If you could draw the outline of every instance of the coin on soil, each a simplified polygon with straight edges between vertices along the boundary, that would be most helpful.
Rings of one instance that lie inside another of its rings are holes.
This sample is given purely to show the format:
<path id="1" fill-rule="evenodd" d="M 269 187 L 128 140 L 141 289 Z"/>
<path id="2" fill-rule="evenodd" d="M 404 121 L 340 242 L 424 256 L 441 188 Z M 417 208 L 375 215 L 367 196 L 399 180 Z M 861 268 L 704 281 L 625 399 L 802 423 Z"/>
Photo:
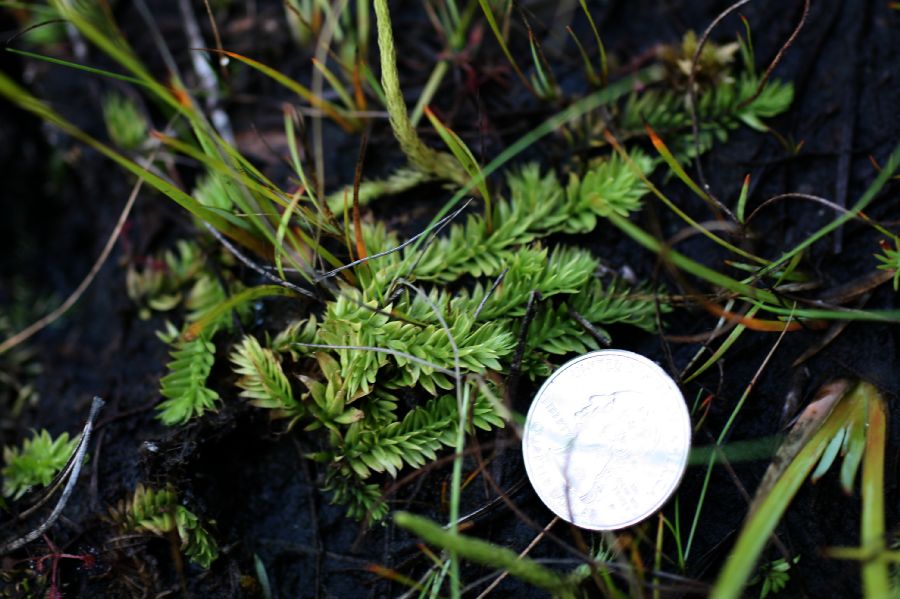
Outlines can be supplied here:
<path id="1" fill-rule="evenodd" d="M 685 470 L 691 441 L 691 422 L 683 397 L 674 381 L 657 364 L 642 356 L 625 350 L 603 350 L 583 355 L 563 365 L 541 387 L 528 412 L 523 439 L 524 460 L 528 477 L 541 500 L 558 516 L 582 528 L 597 530 L 612 530 L 635 524 L 656 512 L 676 489 Z"/>

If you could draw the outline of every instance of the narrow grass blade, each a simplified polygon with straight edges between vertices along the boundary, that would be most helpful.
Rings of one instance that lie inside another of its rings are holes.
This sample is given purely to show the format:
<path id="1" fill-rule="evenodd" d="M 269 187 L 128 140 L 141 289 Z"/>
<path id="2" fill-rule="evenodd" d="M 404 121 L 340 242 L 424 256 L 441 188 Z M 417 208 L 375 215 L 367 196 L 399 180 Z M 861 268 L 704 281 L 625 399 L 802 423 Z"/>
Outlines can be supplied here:
<path id="1" fill-rule="evenodd" d="M 747 325 L 743 323 L 738 323 L 725 340 L 710 357 L 709 359 L 688 377 L 683 380 L 684 384 L 699 376 L 719 360 L 742 334 L 747 329 Z M 759 309 L 759 305 L 754 305 L 747 312 L 746 317 L 752 318 Z"/>
<path id="2" fill-rule="evenodd" d="M 750 174 L 748 173 L 745 177 L 741 189 L 736 208 L 736 217 L 742 225 L 745 221 L 745 213 L 750 181 Z"/>
<path id="3" fill-rule="evenodd" d="M 243 229 L 230 222 L 219 213 L 203 206 L 192 197 L 164 179 L 141 166 L 83 131 L 55 111 L 42 101 L 36 98 L 15 83 L 4 74 L 0 72 L 0 93 L 22 108 L 51 123 L 69 135 L 91 147 L 133 174 L 137 176 L 199 218 L 209 223 L 224 234 L 261 255 L 266 255 L 268 250 L 264 242 L 249 230 Z"/>
<path id="4" fill-rule="evenodd" d="M 480 194 L 485 202 L 485 212 L 487 227 L 489 232 L 493 231 L 492 214 L 492 203 L 486 180 L 482 172 L 481 167 L 468 147 L 458 135 L 440 121 L 428 107 L 425 107 L 425 114 L 453 155 L 464 169 L 472 178 Z"/>
<path id="5" fill-rule="evenodd" d="M 867 442 L 866 433 L 867 426 L 865 413 L 861 410 L 847 426 L 846 435 L 844 441 L 845 453 L 840 472 L 840 482 L 845 493 L 852 494 L 855 479 L 865 451 Z"/>
<path id="6" fill-rule="evenodd" d="M 269 77 L 283 86 L 289 89 L 308 102 L 312 106 L 319 109 L 347 132 L 353 132 L 359 129 L 359 121 L 353 117 L 346 116 L 332 103 L 316 95 L 308 88 L 263 63 L 237 53 L 223 50 L 222 54 L 239 61 Z M 214 49 L 206 49 L 203 51 L 214 52 L 220 52 Z"/>
<path id="7" fill-rule="evenodd" d="M 694 229 L 718 245 L 738 255 L 763 265 L 768 264 L 766 260 L 736 246 L 717 236 L 686 213 L 664 194 L 648 178 L 630 156 L 626 150 L 609 130 L 604 130 L 603 135 L 608 142 L 653 195 L 657 197 L 668 208 Z"/>
<path id="8" fill-rule="evenodd" d="M 846 434 L 846 427 L 840 430 L 835 436 L 830 443 L 823 454 L 815 470 L 811 475 L 810 478 L 813 483 L 817 482 L 830 468 L 833 464 L 839 453 Z"/>
<path id="9" fill-rule="evenodd" d="M 145 82 L 135 77 L 121 74 L 53 57 L 14 48 L 7 47 L 6 50 L 11 53 L 62 66 L 109 78 L 134 84 L 142 87 L 146 87 Z"/>
<path id="10" fill-rule="evenodd" d="M 187 327 L 183 334 L 183 339 L 189 341 L 197 338 L 207 326 L 219 320 L 222 316 L 240 305 L 265 297 L 286 296 L 296 296 L 297 293 L 285 287 L 277 285 L 262 285 L 242 290 L 208 311 L 199 319 Z"/>
<path id="11" fill-rule="evenodd" d="M 873 385 L 866 383 L 859 383 L 858 393 L 865 395 L 868 409 L 865 456 L 863 461 L 862 484 L 861 546 L 868 551 L 873 551 L 874 558 L 862 562 L 862 577 L 864 594 L 867 599 L 873 599 L 891 596 L 891 592 L 888 562 L 882 555 L 885 549 L 884 474 L 884 456 L 886 444 L 886 428 L 887 416 L 884 402 Z"/>
<path id="12" fill-rule="evenodd" d="M 478 0 L 487 21 L 505 56 L 519 78 L 529 91 L 533 93 L 535 91 L 516 61 L 511 52 L 505 40 L 490 6 L 488 0 Z"/>
<path id="13" fill-rule="evenodd" d="M 313 58 L 312 61 L 316 69 L 320 71 L 341 99 L 348 111 L 352 111 L 356 109 L 356 103 L 351 96 L 346 87 L 328 67 L 323 63 Z"/>
<path id="14" fill-rule="evenodd" d="M 606 85 L 608 78 L 608 67 L 607 58 L 604 45 L 597 26 L 587 6 L 586 0 L 579 0 L 580 6 L 588 21 L 595 38 L 599 54 L 601 71 L 601 84 Z"/>
<path id="15" fill-rule="evenodd" d="M 699 185 L 689 176 L 663 141 L 648 123 L 645 123 L 645 129 L 654 147 L 675 175 L 693 191 L 697 195 L 709 204 L 715 209 L 717 208 L 707 192 L 701 189 Z"/>
<path id="16" fill-rule="evenodd" d="M 762 551 L 794 496 L 833 439 L 859 406 L 859 402 L 847 401 L 840 388 L 835 390 L 807 408 L 774 459 L 751 506 L 749 515 L 710 595 L 711 599 L 737 599 L 741 596 Z"/>
<path id="17" fill-rule="evenodd" d="M 830 233 L 861 214 L 880 192 L 900 165 L 900 144 L 899 142 L 890 155 L 882 170 L 856 203 L 848 210 L 792 248 L 777 259 L 772 261 L 759 272 L 759 276 L 763 276 L 778 268 L 786 262 Z"/>
<path id="18" fill-rule="evenodd" d="M 768 304 L 779 304 L 780 302 L 776 295 L 766 290 L 760 289 L 743 282 L 734 279 L 690 259 L 674 250 L 667 248 L 658 240 L 627 219 L 613 213 L 606 217 L 618 228 L 647 249 L 659 254 L 662 259 L 670 262 L 676 266 L 697 277 L 713 284 L 748 297 L 760 300 Z"/>
<path id="19" fill-rule="evenodd" d="M 571 27 L 567 26 L 566 29 L 576 46 L 582 59 L 587 80 L 593 85 L 600 85 L 601 81 L 597 74 L 585 49 Z"/>
<path id="20" fill-rule="evenodd" d="M 393 519 L 397 525 L 410 531 L 429 543 L 453 551 L 467 559 L 480 564 L 508 571 L 512 575 L 561 599 L 574 599 L 575 593 L 571 583 L 557 573 L 528 558 L 521 558 L 511 550 L 477 539 L 450 533 L 437 524 L 425 518 L 406 512 L 396 512 Z"/>
<path id="21" fill-rule="evenodd" d="M 529 43 L 534 69 L 535 88 L 538 94 L 542 99 L 551 100 L 556 96 L 555 86 L 551 82 L 553 78 L 549 67 L 544 59 L 537 41 L 532 31 L 529 28 Z"/>

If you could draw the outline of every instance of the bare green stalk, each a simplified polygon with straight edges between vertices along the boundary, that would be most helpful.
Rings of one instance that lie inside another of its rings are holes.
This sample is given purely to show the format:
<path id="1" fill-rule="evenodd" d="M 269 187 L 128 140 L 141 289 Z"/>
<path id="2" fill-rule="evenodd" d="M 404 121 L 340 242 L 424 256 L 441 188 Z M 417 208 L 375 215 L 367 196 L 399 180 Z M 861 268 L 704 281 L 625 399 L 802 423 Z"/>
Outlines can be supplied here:
<path id="1" fill-rule="evenodd" d="M 417 133 L 410 119 L 400 86 L 395 46 L 387 0 L 375 0 L 376 26 L 380 53 L 381 81 L 386 98 L 386 104 L 392 129 L 397 140 L 411 164 L 420 170 L 437 178 L 449 180 L 464 186 L 470 178 L 451 155 L 436 151 L 426 146 Z"/>
<path id="2" fill-rule="evenodd" d="M 394 516 L 394 520 L 397 525 L 407 529 L 427 542 L 451 551 L 474 562 L 508 571 L 511 575 L 548 592 L 554 597 L 561 599 L 573 599 L 575 595 L 574 585 L 564 577 L 532 560 L 520 557 L 513 551 L 481 540 L 451 533 L 428 519 L 406 512 L 397 512 Z"/>

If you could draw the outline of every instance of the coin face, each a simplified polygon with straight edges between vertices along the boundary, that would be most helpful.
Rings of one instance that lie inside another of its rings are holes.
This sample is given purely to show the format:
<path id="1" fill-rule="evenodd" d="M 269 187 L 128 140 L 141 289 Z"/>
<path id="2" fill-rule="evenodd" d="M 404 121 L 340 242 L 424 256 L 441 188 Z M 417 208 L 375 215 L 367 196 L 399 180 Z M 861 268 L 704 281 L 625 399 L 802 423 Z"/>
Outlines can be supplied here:
<path id="1" fill-rule="evenodd" d="M 691 422 L 683 397 L 673 380 L 656 364 L 643 356 L 625 350 L 602 350 L 581 356 L 563 365 L 541 387 L 528 412 L 523 439 L 524 460 L 528 477 L 541 500 L 558 516 L 580 527 L 596 530 L 612 530 L 635 524 L 657 511 L 675 490 L 685 470 L 691 439 Z"/>

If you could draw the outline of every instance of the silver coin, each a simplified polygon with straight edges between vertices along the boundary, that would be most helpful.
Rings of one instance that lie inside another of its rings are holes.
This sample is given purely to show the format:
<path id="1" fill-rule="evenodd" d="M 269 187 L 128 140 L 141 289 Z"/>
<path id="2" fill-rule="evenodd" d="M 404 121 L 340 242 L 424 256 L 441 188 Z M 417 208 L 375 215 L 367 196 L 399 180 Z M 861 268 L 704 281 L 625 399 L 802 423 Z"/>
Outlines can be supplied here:
<path id="1" fill-rule="evenodd" d="M 580 527 L 595 530 L 612 530 L 632 525 L 655 513 L 676 489 L 685 470 L 691 441 L 691 422 L 682 394 L 673 380 L 657 364 L 642 356 L 625 350 L 603 350 L 583 355 L 563 365 L 541 387 L 528 412 L 523 439 L 524 462 L 531 483 L 541 500 L 558 516 Z"/>

